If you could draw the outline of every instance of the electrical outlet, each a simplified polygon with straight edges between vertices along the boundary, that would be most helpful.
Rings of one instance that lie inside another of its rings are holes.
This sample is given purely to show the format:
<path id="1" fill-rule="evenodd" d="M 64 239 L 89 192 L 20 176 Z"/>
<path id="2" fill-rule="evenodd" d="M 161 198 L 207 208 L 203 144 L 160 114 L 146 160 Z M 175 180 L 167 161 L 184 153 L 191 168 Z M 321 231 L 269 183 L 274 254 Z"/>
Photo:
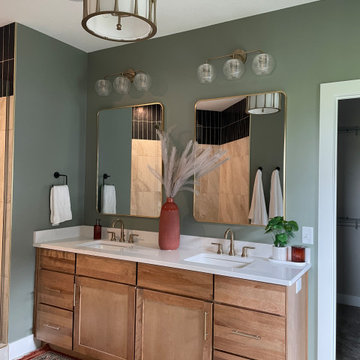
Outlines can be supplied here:
<path id="1" fill-rule="evenodd" d="M 313 227 L 307 227 L 303 226 L 302 229 L 302 243 L 307 244 L 313 244 Z"/>

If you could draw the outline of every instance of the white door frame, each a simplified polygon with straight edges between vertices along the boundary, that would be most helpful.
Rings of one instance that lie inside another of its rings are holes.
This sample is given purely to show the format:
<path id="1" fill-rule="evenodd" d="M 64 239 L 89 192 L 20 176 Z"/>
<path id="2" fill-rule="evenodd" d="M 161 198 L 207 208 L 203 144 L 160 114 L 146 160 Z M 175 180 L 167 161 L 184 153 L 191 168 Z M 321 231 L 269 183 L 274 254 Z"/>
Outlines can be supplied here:
<path id="1" fill-rule="evenodd" d="M 319 136 L 319 184 L 318 207 L 318 331 L 317 335 L 318 349 L 318 360 L 336 360 L 336 222 L 337 162 L 337 139 L 338 117 L 338 101 L 343 99 L 356 98 L 360 97 L 360 80 L 353 80 L 340 82 L 320 84 L 320 113 Z"/>

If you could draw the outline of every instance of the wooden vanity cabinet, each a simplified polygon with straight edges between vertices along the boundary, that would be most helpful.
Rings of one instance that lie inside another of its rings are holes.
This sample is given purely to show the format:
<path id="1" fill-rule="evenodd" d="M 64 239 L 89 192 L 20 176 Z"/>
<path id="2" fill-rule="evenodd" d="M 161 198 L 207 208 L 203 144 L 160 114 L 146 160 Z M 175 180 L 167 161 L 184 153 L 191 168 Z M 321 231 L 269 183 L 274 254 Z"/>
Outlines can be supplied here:
<path id="1" fill-rule="evenodd" d="M 289 287 L 220 276 L 215 275 L 214 296 L 214 348 L 218 351 L 216 357 L 220 359 L 227 358 L 222 352 L 246 358 L 266 360 L 303 360 L 307 359 L 307 283 L 308 279 L 306 274 L 296 283 Z"/>
<path id="2" fill-rule="evenodd" d="M 307 274 L 298 282 L 289 287 L 192 271 L 85 255 L 42 249 L 37 249 L 35 305 L 35 338 L 55 346 L 73 356 L 84 359 L 115 360 L 242 360 L 246 359 L 265 360 L 307 360 Z"/>
<path id="3" fill-rule="evenodd" d="M 75 254 L 65 252 L 43 249 L 37 249 L 36 274 L 36 279 L 34 329 L 35 337 L 39 340 L 59 346 L 65 349 L 72 349 L 73 314 L 74 292 Z"/>
<path id="4" fill-rule="evenodd" d="M 74 329 L 74 350 L 78 353 L 102 360 L 132 360 L 134 356 L 135 299 L 136 263 L 83 255 L 78 255 L 76 273 L 76 287 Z"/>
<path id="5" fill-rule="evenodd" d="M 136 337 L 135 360 L 157 360 L 162 359 L 185 360 L 212 360 L 212 318 L 213 280 L 213 275 L 184 270 L 144 264 L 138 264 L 138 285 L 147 289 L 138 288 L 137 293 L 136 326 Z"/>

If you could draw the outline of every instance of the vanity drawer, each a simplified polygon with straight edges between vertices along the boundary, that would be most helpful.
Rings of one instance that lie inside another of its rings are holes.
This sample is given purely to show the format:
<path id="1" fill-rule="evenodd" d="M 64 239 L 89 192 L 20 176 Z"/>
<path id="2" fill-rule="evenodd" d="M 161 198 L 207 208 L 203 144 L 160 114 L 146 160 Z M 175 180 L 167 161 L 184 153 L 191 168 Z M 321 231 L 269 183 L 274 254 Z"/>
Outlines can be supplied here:
<path id="1" fill-rule="evenodd" d="M 188 296 L 201 299 L 209 300 L 213 300 L 213 275 L 186 270 L 151 265 L 139 263 L 138 266 L 138 286 L 151 289 L 167 292 L 175 294 Z"/>
<path id="2" fill-rule="evenodd" d="M 76 270 L 76 274 L 79 275 L 105 280 L 134 285 L 136 284 L 136 263 L 127 261 L 113 259 L 79 254 L 78 253 Z"/>
<path id="3" fill-rule="evenodd" d="M 220 350 L 228 352 L 253 359 L 269 360 L 278 359 L 276 360 L 285 359 L 285 318 L 273 315 L 221 305 L 215 305 L 214 310 L 214 348 Z"/>
<path id="4" fill-rule="evenodd" d="M 72 338 L 73 316 L 72 312 L 45 305 L 39 304 L 37 309 L 36 330 L 36 339 L 55 345 L 59 346 L 65 349 L 72 349 Z"/>
<path id="5" fill-rule="evenodd" d="M 248 359 L 234 355 L 230 354 L 215 350 L 213 360 L 248 360 Z"/>
<path id="6" fill-rule="evenodd" d="M 285 316 L 286 310 L 285 306 L 286 302 L 286 290 L 284 286 L 233 278 L 215 275 L 215 292 L 214 296 L 216 302 L 242 307 L 263 312 Z"/>
<path id="7" fill-rule="evenodd" d="M 39 249 L 40 264 L 40 268 L 50 270 L 67 273 L 74 274 L 75 270 L 75 254 L 67 252 L 45 249 Z"/>
<path id="8" fill-rule="evenodd" d="M 67 274 L 61 273 L 45 270 L 39 270 L 38 289 L 38 299 L 39 303 L 56 306 L 57 307 L 66 309 L 73 310 L 74 294 L 74 275 Z"/>

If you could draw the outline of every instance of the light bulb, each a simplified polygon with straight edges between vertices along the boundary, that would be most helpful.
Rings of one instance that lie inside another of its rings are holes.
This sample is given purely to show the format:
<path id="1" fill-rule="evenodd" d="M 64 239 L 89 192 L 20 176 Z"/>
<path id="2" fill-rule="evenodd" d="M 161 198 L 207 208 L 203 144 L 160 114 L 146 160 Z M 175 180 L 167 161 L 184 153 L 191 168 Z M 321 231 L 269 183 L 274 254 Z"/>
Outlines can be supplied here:
<path id="1" fill-rule="evenodd" d="M 214 68 L 211 64 L 205 63 L 198 67 L 197 73 L 200 83 L 205 84 L 211 83 L 215 78 L 215 72 Z"/>
<path id="2" fill-rule="evenodd" d="M 95 89 L 96 93 L 100 96 L 107 96 L 111 94 L 112 88 L 111 82 L 109 80 L 101 79 L 95 82 Z"/>
<path id="3" fill-rule="evenodd" d="M 150 75 L 142 72 L 140 72 L 136 74 L 134 78 L 134 84 L 135 88 L 139 91 L 143 91 L 144 92 L 149 90 L 151 86 L 151 79 Z"/>
<path id="4" fill-rule="evenodd" d="M 232 80 L 239 79 L 241 78 L 245 71 L 245 67 L 241 60 L 234 58 L 226 61 L 223 67 L 223 71 L 225 76 L 228 80 Z"/>
<path id="5" fill-rule="evenodd" d="M 116 77 L 113 82 L 113 86 L 116 92 L 120 94 L 128 94 L 130 89 L 131 84 L 130 80 L 126 77 L 122 75 Z"/>
<path id="6" fill-rule="evenodd" d="M 267 75 L 271 74 L 275 67 L 275 61 L 273 57 L 269 54 L 265 53 L 262 53 L 255 56 L 252 63 L 252 68 L 253 72 L 257 75 Z"/>

